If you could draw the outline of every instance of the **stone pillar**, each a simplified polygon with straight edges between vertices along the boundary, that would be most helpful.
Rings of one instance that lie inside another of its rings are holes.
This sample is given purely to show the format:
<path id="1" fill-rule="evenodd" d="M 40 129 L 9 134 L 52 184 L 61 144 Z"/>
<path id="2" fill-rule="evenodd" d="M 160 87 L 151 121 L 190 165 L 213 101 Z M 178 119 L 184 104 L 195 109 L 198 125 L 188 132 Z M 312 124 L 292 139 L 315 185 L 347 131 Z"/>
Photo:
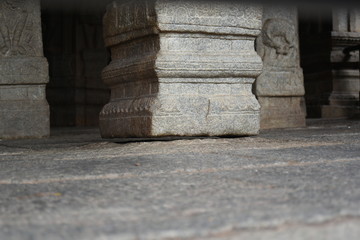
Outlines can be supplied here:
<path id="1" fill-rule="evenodd" d="M 12 0 L 0 1 L 0 105 L 0 138 L 14 138 L 43 137 L 49 135 L 49 108 L 46 100 L 45 91 L 45 85 L 48 81 L 48 67 L 47 60 L 43 57 L 41 27 L 40 10 L 40 1 Z"/>
<path id="2" fill-rule="evenodd" d="M 345 9 L 337 9 L 333 11 L 333 30 L 331 34 L 332 40 L 331 60 L 332 66 L 332 83 L 333 89 L 329 99 L 329 105 L 322 106 L 322 117 L 329 118 L 346 118 L 351 117 L 356 114 L 359 97 L 360 86 L 359 81 L 359 67 L 358 69 L 359 56 L 358 51 L 352 52 L 348 55 L 344 54 L 343 51 L 346 47 L 352 46 L 360 44 L 360 11 L 356 9 L 349 10 Z"/>
<path id="3" fill-rule="evenodd" d="M 262 74 L 257 79 L 254 88 L 257 97 L 261 106 L 261 129 L 274 128 L 302 127 L 305 126 L 305 121 L 306 113 L 304 101 L 304 93 L 303 74 L 300 65 L 298 36 L 297 21 L 297 12 L 296 8 L 275 7 L 265 7 L 263 15 L 263 26 L 261 35 L 257 38 L 257 51 L 263 60 L 264 66 Z"/>
<path id="4" fill-rule="evenodd" d="M 350 32 L 355 32 L 360 33 L 360 9 L 351 9 L 349 13 L 350 28 Z"/>
<path id="5" fill-rule="evenodd" d="M 100 112 L 100 129 L 103 137 L 140 137 L 179 136 L 249 135 L 257 134 L 259 129 L 259 105 L 252 91 L 252 84 L 261 71 L 262 63 L 254 48 L 254 41 L 261 29 L 261 7 L 239 3 L 196 1 L 157 0 L 159 1 L 114 1 L 108 8 L 104 20 L 104 33 L 106 46 L 111 50 L 112 62 L 103 70 L 103 81 L 111 87 L 111 100 Z"/>

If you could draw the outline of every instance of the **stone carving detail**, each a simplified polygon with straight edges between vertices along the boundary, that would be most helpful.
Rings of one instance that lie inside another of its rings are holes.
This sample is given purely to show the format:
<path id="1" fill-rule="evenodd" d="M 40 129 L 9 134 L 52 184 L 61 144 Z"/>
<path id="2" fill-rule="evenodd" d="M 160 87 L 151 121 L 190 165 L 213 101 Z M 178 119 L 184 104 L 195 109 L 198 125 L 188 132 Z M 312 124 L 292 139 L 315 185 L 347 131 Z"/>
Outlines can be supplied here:
<path id="1" fill-rule="evenodd" d="M 3 56 L 34 55 L 35 55 L 39 44 L 37 41 L 39 36 L 35 35 L 40 33 L 35 29 L 40 27 L 35 25 L 40 22 L 34 22 L 33 10 L 31 4 L 28 3 L 31 1 L 21 0 L 2 0 L 0 3 L 0 22 L 1 20 L 0 29 L 0 54 Z"/>
<path id="2" fill-rule="evenodd" d="M 103 137 L 147 137 L 177 135 L 187 136 L 206 135 L 248 135 L 257 134 L 259 129 L 259 105 L 251 90 L 252 83 L 260 73 L 262 66 L 261 60 L 254 50 L 254 40 L 260 32 L 261 22 L 261 8 L 237 3 L 159 0 L 139 3 L 135 1 L 116 1 L 110 5 L 104 18 L 105 32 L 105 42 L 111 50 L 112 61 L 103 71 L 102 80 L 111 87 L 111 100 L 100 113 L 100 129 Z"/>
<path id="3" fill-rule="evenodd" d="M 296 67 L 296 53 L 297 49 L 295 43 L 297 40 L 295 39 L 296 35 L 295 29 L 293 24 L 288 21 L 284 19 L 267 19 L 263 26 L 261 37 L 264 47 L 259 49 L 259 54 L 267 66 Z"/>
<path id="4" fill-rule="evenodd" d="M 258 78 L 255 85 L 257 96 L 283 96 L 304 95 L 303 79 L 303 75 L 299 65 L 298 35 L 294 24 L 287 19 L 275 18 L 271 18 L 264 21 L 262 32 L 257 41 L 257 51 L 263 60 L 264 64 L 264 69 L 262 74 Z"/>
<path id="5" fill-rule="evenodd" d="M 184 0 L 180 1 L 170 0 L 150 0 L 146 1 L 132 0 L 127 1 L 115 1 L 109 5 L 104 18 L 104 34 L 107 45 L 111 45 L 113 42 L 127 40 L 131 38 L 143 36 L 150 34 L 156 34 L 161 30 L 184 32 L 230 33 L 238 34 L 246 34 L 252 36 L 257 36 L 261 27 L 261 7 L 254 5 L 216 1 L 194 1 Z"/>
<path id="6" fill-rule="evenodd" d="M 105 42 L 107 46 L 113 45 L 120 41 L 125 41 L 137 37 L 145 36 L 151 33 L 157 33 L 156 21 L 156 17 L 154 5 L 154 1 L 128 0 L 126 1 L 114 1 L 107 7 L 107 11 L 104 17 L 104 30 Z"/>
<path id="7" fill-rule="evenodd" d="M 159 23 L 175 24 L 182 25 L 190 25 L 197 24 L 198 26 L 227 27 L 248 28 L 248 26 L 254 26 L 261 27 L 261 14 L 258 10 L 260 6 L 245 4 L 240 4 L 235 2 L 225 1 L 203 1 L 165 0 L 157 2 L 157 7 L 159 14 Z"/>
<path id="8" fill-rule="evenodd" d="M 255 83 L 255 91 L 261 105 L 261 128 L 294 127 L 305 126 L 305 112 L 303 98 L 304 93 L 303 76 L 302 70 L 299 63 L 298 35 L 296 27 L 297 16 L 296 9 L 278 8 L 265 8 L 264 15 L 262 32 L 257 40 L 257 51 L 263 60 L 264 66 L 263 71 L 257 79 Z"/>

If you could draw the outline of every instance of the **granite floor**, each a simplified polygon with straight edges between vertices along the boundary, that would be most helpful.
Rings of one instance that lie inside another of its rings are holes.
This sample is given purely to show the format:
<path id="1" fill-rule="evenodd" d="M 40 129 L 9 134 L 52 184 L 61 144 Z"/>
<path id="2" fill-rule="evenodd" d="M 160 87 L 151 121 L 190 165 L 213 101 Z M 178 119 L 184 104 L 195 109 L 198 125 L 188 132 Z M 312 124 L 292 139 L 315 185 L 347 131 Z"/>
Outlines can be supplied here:
<path id="1" fill-rule="evenodd" d="M 127 139 L 103 140 L 96 129 L 54 129 L 50 139 L 0 141 L 0 240 L 67 239 L 131 239 L 135 240 L 162 239 L 170 240 L 181 239 L 274 239 L 278 240 L 317 239 L 360 239 L 360 120 L 308 121 L 308 127 L 301 129 L 275 130 L 262 131 L 259 136 L 233 138 Z"/>

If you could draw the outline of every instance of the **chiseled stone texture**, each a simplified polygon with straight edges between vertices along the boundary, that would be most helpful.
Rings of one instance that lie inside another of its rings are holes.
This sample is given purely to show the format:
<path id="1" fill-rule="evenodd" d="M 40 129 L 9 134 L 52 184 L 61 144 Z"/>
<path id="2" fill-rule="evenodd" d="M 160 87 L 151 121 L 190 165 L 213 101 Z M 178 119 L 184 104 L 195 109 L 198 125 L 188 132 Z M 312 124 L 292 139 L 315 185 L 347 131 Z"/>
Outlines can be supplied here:
<path id="1" fill-rule="evenodd" d="M 257 79 L 254 87 L 257 98 L 258 97 L 261 107 L 261 128 L 274 128 L 301 127 L 305 126 L 305 107 L 303 98 L 304 94 L 303 74 L 300 66 L 296 8 L 282 7 L 265 7 L 263 15 L 263 25 L 262 32 L 257 40 L 257 51 L 264 63 L 263 73 Z"/>
<path id="2" fill-rule="evenodd" d="M 262 66 L 261 60 L 254 50 L 254 41 L 260 32 L 262 11 L 260 7 L 236 3 L 189 1 L 132 1 L 114 1 L 108 8 L 104 20 L 104 33 L 106 46 L 111 49 L 112 61 L 103 71 L 103 81 L 111 87 L 111 100 L 100 112 L 100 129 L 103 137 L 134 137 L 167 136 L 175 135 L 184 136 L 209 135 L 250 135 L 257 134 L 259 129 L 259 105 L 251 90 L 255 78 L 260 74 Z"/>
<path id="3" fill-rule="evenodd" d="M 48 81 L 48 65 L 47 60 L 43 57 L 41 33 L 40 1 L 12 0 L 0 1 L 0 110 L 0 138 L 10 138 L 43 137 L 49 135 L 49 108 L 46 100 L 45 91 L 45 85 Z"/>
<path id="4" fill-rule="evenodd" d="M 300 127 L 304 126 L 304 113 L 305 103 L 303 97 L 259 97 L 259 102 L 262 109 L 266 109 L 266 111 L 261 111 L 260 115 L 261 117 L 261 129 L 268 129 L 276 127 L 285 127 L 291 128 Z"/>
<path id="5" fill-rule="evenodd" d="M 360 232 L 360 121 L 318 120 L 309 121 L 309 127 L 295 131 L 283 129 L 264 131 L 258 136 L 234 138 L 165 138 L 161 141 L 138 141 L 139 139 L 100 140 L 98 129 L 55 129 L 50 139 L 2 141 L 0 145 L 0 240 L 7 240 L 180 240 L 359 240 Z"/>

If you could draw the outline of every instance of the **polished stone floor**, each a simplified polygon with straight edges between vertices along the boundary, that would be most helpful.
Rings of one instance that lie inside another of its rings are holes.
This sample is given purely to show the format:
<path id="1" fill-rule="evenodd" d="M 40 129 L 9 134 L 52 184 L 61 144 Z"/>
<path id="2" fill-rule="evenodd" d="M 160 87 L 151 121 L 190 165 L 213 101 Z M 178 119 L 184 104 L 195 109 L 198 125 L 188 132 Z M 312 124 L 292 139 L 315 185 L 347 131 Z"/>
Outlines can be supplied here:
<path id="1" fill-rule="evenodd" d="M 360 233 L 360 121 L 338 120 L 329 121 L 313 120 L 308 122 L 308 127 L 301 129 L 275 130 L 262 131 L 259 136 L 233 138 L 127 139 L 103 140 L 96 129 L 54 129 L 50 139 L 0 141 L 0 240 L 58 239 L 140 239 L 168 240 L 183 239 L 274 239 L 278 240 L 317 239 L 359 239 Z"/>

